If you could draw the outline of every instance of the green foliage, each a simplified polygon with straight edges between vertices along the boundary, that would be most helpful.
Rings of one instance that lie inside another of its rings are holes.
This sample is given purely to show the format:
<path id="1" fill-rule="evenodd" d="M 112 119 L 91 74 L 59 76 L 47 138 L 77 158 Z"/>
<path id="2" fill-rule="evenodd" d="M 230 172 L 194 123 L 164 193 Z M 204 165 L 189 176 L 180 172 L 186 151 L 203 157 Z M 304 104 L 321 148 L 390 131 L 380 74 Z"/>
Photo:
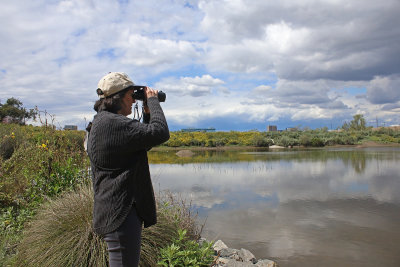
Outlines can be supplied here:
<path id="1" fill-rule="evenodd" d="M 314 130 L 273 132 L 260 132 L 256 131 L 240 132 L 235 131 L 225 132 L 183 132 L 179 131 L 170 133 L 171 139 L 162 146 L 173 147 L 207 147 L 238 146 L 268 147 L 274 144 L 286 147 L 300 146 L 313 147 L 320 147 L 328 145 L 352 145 L 361 143 L 368 140 L 372 141 L 371 136 L 375 136 L 374 141 L 386 143 L 398 143 L 398 138 L 400 138 L 400 131 L 391 129 L 383 128 L 376 131 L 365 127 L 365 121 L 362 115 L 355 115 L 353 120 L 350 124 L 345 123 L 343 128 L 349 131 L 338 130 L 334 131 L 329 131 L 326 127 Z M 385 134 L 390 137 L 392 138 L 385 137 Z"/>
<path id="2" fill-rule="evenodd" d="M 349 123 L 345 122 L 342 126 L 342 129 L 348 131 L 346 130 L 359 131 L 366 130 L 366 122 L 362 114 L 357 114 L 353 116 L 353 120 Z"/>
<path id="3" fill-rule="evenodd" d="M 58 131 L 51 127 L 44 127 L 23 126 L 16 124 L 0 124 L 0 199 L 0 228 L 2 233 L 0 241 L 2 245 L 0 249 L 1 261 L 6 262 L 15 252 L 15 247 L 18 243 L 22 231 L 26 222 L 30 220 L 36 213 L 39 206 L 48 198 L 57 196 L 66 191 L 72 191 L 89 178 L 88 168 L 89 162 L 83 149 L 83 141 L 84 133 L 76 131 Z"/>
<path id="4" fill-rule="evenodd" d="M 193 240 L 188 239 L 186 236 L 186 230 L 179 229 L 177 238 L 173 242 L 172 244 L 165 248 L 161 249 L 161 260 L 157 263 L 161 266 L 170 267 L 180 267 L 191 266 L 196 267 L 209 266 L 213 260 L 213 254 L 214 252 L 212 248 L 213 243 L 209 242 L 204 242 L 200 244 Z"/>
<path id="5" fill-rule="evenodd" d="M 24 108 L 22 102 L 15 98 L 8 98 L 5 104 L 0 104 L 0 121 L 7 117 L 9 118 L 10 122 L 14 123 L 25 124 L 25 120 L 31 118 L 35 119 L 37 114 L 37 111 L 33 109 L 28 110 Z"/>

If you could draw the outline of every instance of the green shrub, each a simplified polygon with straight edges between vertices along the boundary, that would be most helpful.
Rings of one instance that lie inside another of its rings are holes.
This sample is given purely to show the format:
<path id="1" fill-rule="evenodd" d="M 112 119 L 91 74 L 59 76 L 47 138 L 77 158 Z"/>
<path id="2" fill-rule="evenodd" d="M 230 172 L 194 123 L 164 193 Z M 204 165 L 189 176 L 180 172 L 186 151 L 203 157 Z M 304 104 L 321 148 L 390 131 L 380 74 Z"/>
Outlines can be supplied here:
<path id="1" fill-rule="evenodd" d="M 273 144 L 271 139 L 261 135 L 255 135 L 253 138 L 253 146 L 260 147 L 267 147 Z"/>
<path id="2" fill-rule="evenodd" d="M 276 138 L 275 144 L 281 146 L 287 147 L 291 146 L 295 146 L 299 144 L 297 139 L 287 136 L 284 135 L 277 139 Z"/>
<path id="3" fill-rule="evenodd" d="M 186 230 L 179 229 L 177 238 L 173 240 L 173 243 L 167 247 L 161 249 L 161 260 L 157 263 L 161 266 L 170 267 L 176 266 L 177 267 L 193 266 L 203 267 L 210 266 L 213 260 L 213 255 L 214 251 L 212 248 L 213 243 L 209 242 L 204 242 L 200 244 L 193 240 L 188 239 L 186 236 Z"/>
<path id="4" fill-rule="evenodd" d="M 321 139 L 317 137 L 313 137 L 311 140 L 311 146 L 316 147 L 320 147 L 324 146 L 324 141 Z"/>

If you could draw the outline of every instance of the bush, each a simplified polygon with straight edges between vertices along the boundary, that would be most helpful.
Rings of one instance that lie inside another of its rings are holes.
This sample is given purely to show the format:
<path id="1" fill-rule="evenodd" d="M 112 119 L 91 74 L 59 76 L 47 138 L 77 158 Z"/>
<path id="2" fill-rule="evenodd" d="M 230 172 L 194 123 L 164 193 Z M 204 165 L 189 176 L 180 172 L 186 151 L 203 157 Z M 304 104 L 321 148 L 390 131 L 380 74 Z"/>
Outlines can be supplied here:
<path id="1" fill-rule="evenodd" d="M 214 250 L 212 248 L 213 242 L 204 242 L 201 244 L 187 238 L 186 235 L 186 230 L 178 229 L 178 237 L 174 239 L 172 244 L 165 248 L 161 249 L 161 258 L 157 265 L 168 267 L 171 266 L 192 266 L 205 267 L 209 266 L 213 259 Z"/>
<path id="2" fill-rule="evenodd" d="M 311 140 L 311 146 L 316 147 L 323 147 L 324 145 L 324 141 L 321 139 L 317 137 L 313 137 Z"/>
<path id="3" fill-rule="evenodd" d="M 18 247 L 18 252 L 16 256 L 16 266 L 107 266 L 108 258 L 105 242 L 93 232 L 92 225 L 93 193 L 90 185 L 85 185 L 75 192 L 66 193 L 57 199 L 50 201 L 43 206 L 41 210 L 29 224 L 24 232 L 22 240 Z M 142 246 L 140 266 L 156 266 L 161 249 L 170 245 L 178 234 L 178 229 L 185 229 L 188 237 L 192 239 L 197 239 L 198 235 L 193 216 L 184 202 L 177 202 L 172 195 L 158 199 L 158 224 L 143 230 L 142 237 Z"/>
<path id="4" fill-rule="evenodd" d="M 2 142 L 0 144 L 0 155 L 3 159 L 4 160 L 11 158 L 11 157 L 14 152 L 16 145 L 16 144 L 15 140 L 11 137 L 5 137 L 7 138 L 3 138 Z"/>
<path id="5" fill-rule="evenodd" d="M 280 146 L 288 147 L 290 146 L 294 146 L 298 145 L 298 140 L 294 138 L 287 136 L 282 136 L 276 140 L 275 143 Z"/>

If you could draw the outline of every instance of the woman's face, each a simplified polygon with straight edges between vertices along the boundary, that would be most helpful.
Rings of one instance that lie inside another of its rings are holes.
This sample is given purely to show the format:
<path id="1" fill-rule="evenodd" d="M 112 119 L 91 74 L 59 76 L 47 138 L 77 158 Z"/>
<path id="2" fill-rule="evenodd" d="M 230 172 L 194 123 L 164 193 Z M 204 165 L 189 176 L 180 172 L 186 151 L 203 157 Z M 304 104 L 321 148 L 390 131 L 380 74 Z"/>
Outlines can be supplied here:
<path id="1" fill-rule="evenodd" d="M 121 110 L 118 111 L 118 113 L 123 115 L 126 116 L 130 115 L 132 112 L 132 106 L 134 102 L 135 104 L 135 99 L 132 98 L 132 96 L 133 90 L 128 90 L 127 92 L 122 99 L 122 105 Z"/>

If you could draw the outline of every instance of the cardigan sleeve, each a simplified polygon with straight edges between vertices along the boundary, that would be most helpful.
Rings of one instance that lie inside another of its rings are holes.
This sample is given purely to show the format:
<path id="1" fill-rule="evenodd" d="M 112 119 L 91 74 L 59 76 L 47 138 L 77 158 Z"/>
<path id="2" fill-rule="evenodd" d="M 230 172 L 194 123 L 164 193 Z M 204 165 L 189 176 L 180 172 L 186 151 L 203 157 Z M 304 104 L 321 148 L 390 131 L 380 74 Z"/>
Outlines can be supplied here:
<path id="1" fill-rule="evenodd" d="M 150 110 L 150 118 L 148 123 L 141 123 L 137 121 L 133 120 L 130 124 L 128 128 L 128 133 L 130 137 L 129 143 L 129 147 L 134 150 L 149 149 L 152 147 L 159 145 L 168 140 L 170 136 L 169 133 L 169 129 L 164 114 L 157 97 L 152 97 L 147 100 L 147 104 Z"/>

